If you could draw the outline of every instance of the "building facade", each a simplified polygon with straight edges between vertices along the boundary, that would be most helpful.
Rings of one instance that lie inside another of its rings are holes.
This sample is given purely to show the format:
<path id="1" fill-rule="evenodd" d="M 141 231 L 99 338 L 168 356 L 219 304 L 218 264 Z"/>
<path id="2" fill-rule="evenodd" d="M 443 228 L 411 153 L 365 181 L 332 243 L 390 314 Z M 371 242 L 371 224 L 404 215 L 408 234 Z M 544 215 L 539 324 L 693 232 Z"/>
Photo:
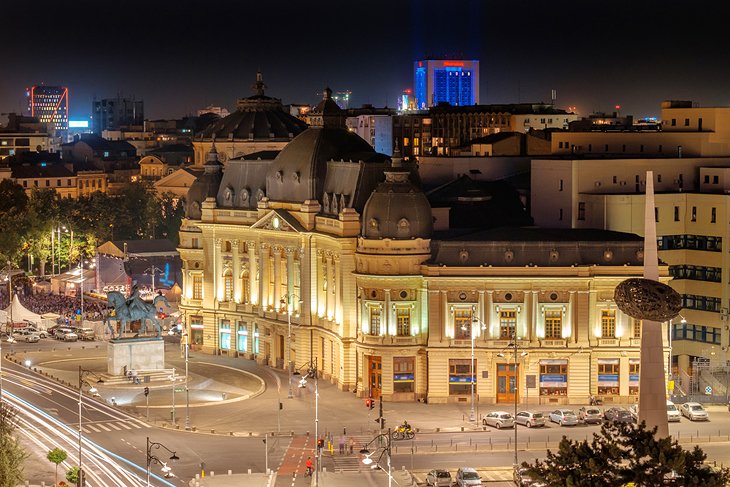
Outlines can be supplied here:
<path id="1" fill-rule="evenodd" d="M 68 87 L 56 86 L 35 85 L 26 89 L 26 94 L 28 105 L 28 111 L 31 117 L 36 117 L 42 123 L 48 124 L 49 129 L 57 131 L 68 131 L 69 125 L 68 116 L 69 98 Z"/>
<path id="2" fill-rule="evenodd" d="M 92 101 L 92 128 L 94 133 L 100 136 L 106 130 L 136 129 L 142 131 L 144 126 L 144 102 L 140 100 L 124 98 L 119 95 L 115 98 L 107 98 Z"/>
<path id="3" fill-rule="evenodd" d="M 414 87 L 416 102 L 418 109 L 425 109 L 443 102 L 455 106 L 479 105 L 479 60 L 419 60 L 414 63 Z"/>
<path id="4" fill-rule="evenodd" d="M 592 394 L 610 401 L 628 402 L 638 397 L 640 324 L 621 313 L 613 301 L 614 289 L 623 279 L 642 275 L 643 242 L 637 235 L 595 231 L 495 230 L 462 234 L 434 233 L 432 208 L 418 185 L 415 164 L 401 160 L 398 153 L 388 159 L 345 128 L 344 119 L 327 97 L 312 116 L 322 123 L 303 132 L 272 159 L 230 161 L 223 174 L 214 144 L 201 175 L 188 192 L 186 214 L 180 233 L 183 282 L 180 306 L 193 347 L 204 352 L 236 356 L 277 367 L 298 369 L 314 363 L 322 377 L 358 395 L 395 401 L 468 402 L 472 400 L 471 387 L 475 386 L 475 400 L 484 403 L 522 402 L 552 404 L 583 402 Z M 668 280 L 667 267 L 662 267 L 662 280 Z"/>

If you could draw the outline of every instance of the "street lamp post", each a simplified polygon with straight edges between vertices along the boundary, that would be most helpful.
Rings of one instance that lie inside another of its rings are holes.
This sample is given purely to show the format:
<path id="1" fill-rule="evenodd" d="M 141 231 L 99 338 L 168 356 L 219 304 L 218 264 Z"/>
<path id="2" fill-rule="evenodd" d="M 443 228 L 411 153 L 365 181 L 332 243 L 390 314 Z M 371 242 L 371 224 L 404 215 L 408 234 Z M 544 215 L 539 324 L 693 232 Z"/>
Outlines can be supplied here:
<path id="1" fill-rule="evenodd" d="M 292 383 L 293 365 L 291 359 L 291 315 L 293 311 L 291 304 L 291 298 L 295 296 L 300 304 L 302 303 L 301 298 L 295 294 L 291 293 L 286 295 L 286 300 L 282 299 L 280 304 L 286 304 L 287 314 L 288 333 L 287 338 L 287 353 L 286 351 L 287 359 L 288 379 L 289 383 L 288 392 L 288 398 L 293 399 L 293 387 Z"/>
<path id="2" fill-rule="evenodd" d="M 359 452 L 365 456 L 362 461 L 364 465 L 369 465 L 373 464 L 385 471 L 379 464 L 383 454 L 386 454 L 387 465 L 388 487 L 392 487 L 392 464 L 391 460 L 392 452 L 391 447 L 392 435 L 390 427 L 387 434 L 383 433 L 378 435 L 365 445 L 363 447 Z M 371 457 L 380 447 L 376 448 L 371 454 L 367 447 L 374 442 L 377 441 L 381 444 L 383 439 L 385 439 L 385 446 L 380 456 L 375 463 Z"/>
<path id="3" fill-rule="evenodd" d="M 150 265 L 152 266 L 148 268 L 143 272 L 146 274 L 151 274 L 151 289 L 153 296 L 155 293 L 155 273 L 162 273 L 163 271 L 153 265 Z"/>
<path id="4" fill-rule="evenodd" d="M 316 454 L 317 463 L 315 470 L 315 485 L 319 485 L 319 474 L 321 459 L 321 451 L 318 444 L 319 436 L 319 422 L 318 407 L 319 397 L 318 382 L 317 359 L 316 356 L 312 362 L 306 363 L 297 370 L 307 368 L 307 371 L 300 381 L 298 387 L 302 388 L 306 387 L 308 377 L 309 378 L 313 378 L 315 385 L 315 440 L 317 445 Z"/>
<path id="5" fill-rule="evenodd" d="M 146 473 L 147 479 L 146 483 L 147 487 L 150 487 L 150 467 L 153 462 L 162 465 L 162 471 L 166 476 L 171 472 L 171 468 L 167 466 L 167 463 L 160 460 L 156 455 L 152 454 L 152 448 L 159 449 L 161 448 L 172 454 L 169 458 L 172 462 L 179 460 L 179 458 L 176 454 L 176 452 L 171 450 L 160 442 L 151 442 L 149 436 L 146 439 L 147 444 L 146 451 Z"/>
<path id="6" fill-rule="evenodd" d="M 102 384 L 104 381 L 100 378 L 92 371 L 84 369 L 79 365 L 78 372 L 78 387 L 79 391 L 78 406 L 78 418 L 79 422 L 78 427 L 78 465 L 79 469 L 78 476 L 78 485 L 83 485 L 82 451 L 82 416 L 83 394 L 83 389 L 84 385 L 89 386 L 89 391 L 92 395 L 97 394 L 97 389 L 89 384 L 85 379 L 85 377 L 92 376 L 97 377 L 97 384 Z"/>
<path id="7" fill-rule="evenodd" d="M 471 340 L 471 366 L 470 370 L 471 378 L 470 376 L 471 392 L 471 406 L 469 419 L 471 423 L 476 420 L 475 407 L 475 370 L 474 365 L 475 357 L 475 353 L 474 349 L 475 343 L 474 327 L 477 326 L 477 328 L 482 330 L 486 328 L 486 325 L 481 322 L 478 318 L 474 317 L 473 316 L 471 325 L 468 329 Z M 465 324 L 461 326 L 463 331 L 468 331 Z"/>
<path id="8" fill-rule="evenodd" d="M 188 384 L 189 370 L 189 335 L 186 331 L 182 336 L 185 340 L 185 384 L 186 406 L 185 425 L 185 429 L 189 431 L 191 428 L 190 422 L 189 405 L 189 388 Z"/>
<path id="9" fill-rule="evenodd" d="M 512 342 L 508 344 L 507 348 L 512 348 L 512 352 L 514 359 L 514 386 L 513 393 L 514 413 L 513 420 L 515 419 L 518 412 L 518 383 L 519 379 L 518 364 L 518 345 L 516 332 L 512 332 Z M 514 461 L 513 468 L 518 468 L 518 450 L 517 445 L 518 435 L 516 422 L 513 424 L 514 430 Z M 520 357 L 524 357 L 528 355 L 528 352 L 524 351 L 520 353 Z M 501 352 L 496 355 L 499 357 L 505 357 L 504 353 Z"/>

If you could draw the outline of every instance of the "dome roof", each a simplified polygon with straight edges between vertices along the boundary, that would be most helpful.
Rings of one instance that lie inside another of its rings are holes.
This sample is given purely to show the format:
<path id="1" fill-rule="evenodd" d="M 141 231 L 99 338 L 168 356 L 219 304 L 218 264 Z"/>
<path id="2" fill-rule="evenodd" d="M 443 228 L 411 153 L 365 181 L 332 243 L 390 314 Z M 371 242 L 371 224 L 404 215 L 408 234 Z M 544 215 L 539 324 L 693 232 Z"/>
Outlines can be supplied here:
<path id="1" fill-rule="evenodd" d="M 271 164 L 267 177 L 267 196 L 272 200 L 302 202 L 308 199 L 321 200 L 327 169 L 327 160 L 345 160 L 362 161 L 381 160 L 381 156 L 364 140 L 356 134 L 344 128 L 311 127 L 287 144 Z"/>
<path id="2" fill-rule="evenodd" d="M 362 234 L 365 238 L 384 238 L 397 239 L 430 238 L 433 230 L 433 220 L 431 207 L 424 193 L 409 180 L 409 171 L 402 167 L 398 149 L 396 149 L 391 170 L 386 172 L 386 181 L 379 184 L 375 191 L 373 191 L 366 203 L 363 211 Z"/>
<path id="3" fill-rule="evenodd" d="M 256 94 L 250 97 L 238 100 L 236 111 L 222 119 L 215 121 L 202 132 L 202 139 L 208 139 L 214 137 L 223 140 L 235 139 L 252 140 L 293 139 L 307 128 L 307 124 L 301 120 L 291 115 L 284 110 L 281 100 L 264 95 L 265 84 L 263 82 L 262 75 L 259 71 L 253 89 Z"/>
<path id="4" fill-rule="evenodd" d="M 221 168 L 222 166 L 218 160 L 217 152 L 214 141 L 206 162 L 203 168 L 204 172 L 191 186 L 187 194 L 185 212 L 187 218 L 194 220 L 200 220 L 202 216 L 202 203 L 208 198 L 215 198 L 222 179 Z"/>

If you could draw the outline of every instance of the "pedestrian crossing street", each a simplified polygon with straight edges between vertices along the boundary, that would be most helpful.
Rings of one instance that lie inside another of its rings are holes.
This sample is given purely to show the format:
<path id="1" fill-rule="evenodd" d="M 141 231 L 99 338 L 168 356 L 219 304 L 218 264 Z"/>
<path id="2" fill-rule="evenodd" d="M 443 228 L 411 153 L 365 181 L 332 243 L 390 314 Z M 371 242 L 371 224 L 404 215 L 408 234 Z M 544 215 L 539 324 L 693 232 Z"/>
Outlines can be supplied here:
<path id="1" fill-rule="evenodd" d="M 335 439 L 334 451 L 331 456 L 334 466 L 334 471 L 354 472 L 361 471 L 364 467 L 361 461 L 362 456 L 359 452 L 372 438 L 372 436 L 362 435 L 352 435 L 348 437 L 346 454 L 342 455 L 339 454 L 339 440 Z M 349 455 L 349 440 L 352 439 L 353 453 Z M 372 446 L 368 447 L 372 450 Z"/>
<path id="2" fill-rule="evenodd" d="M 87 434 L 96 433 L 102 433 L 118 431 L 126 431 L 136 429 L 150 428 L 150 426 L 142 422 L 133 420 L 121 420 L 119 421 L 111 421 L 89 422 L 82 424 L 82 431 Z"/>

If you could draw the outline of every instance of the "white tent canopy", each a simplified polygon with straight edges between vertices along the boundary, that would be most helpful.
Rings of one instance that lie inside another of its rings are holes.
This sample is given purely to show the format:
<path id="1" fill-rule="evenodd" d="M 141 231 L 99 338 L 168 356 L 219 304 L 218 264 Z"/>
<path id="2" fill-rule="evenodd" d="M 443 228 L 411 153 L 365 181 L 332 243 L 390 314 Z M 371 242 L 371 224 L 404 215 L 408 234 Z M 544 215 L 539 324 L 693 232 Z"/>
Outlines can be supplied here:
<path id="1" fill-rule="evenodd" d="M 42 317 L 24 307 L 20 302 L 17 295 L 14 295 L 12 304 L 3 310 L 4 312 L 0 314 L 0 321 L 9 322 L 12 316 L 12 321 L 16 323 L 20 323 L 24 321 L 28 321 L 40 325 L 42 321 Z M 12 312 L 10 311 L 12 306 Z"/>

